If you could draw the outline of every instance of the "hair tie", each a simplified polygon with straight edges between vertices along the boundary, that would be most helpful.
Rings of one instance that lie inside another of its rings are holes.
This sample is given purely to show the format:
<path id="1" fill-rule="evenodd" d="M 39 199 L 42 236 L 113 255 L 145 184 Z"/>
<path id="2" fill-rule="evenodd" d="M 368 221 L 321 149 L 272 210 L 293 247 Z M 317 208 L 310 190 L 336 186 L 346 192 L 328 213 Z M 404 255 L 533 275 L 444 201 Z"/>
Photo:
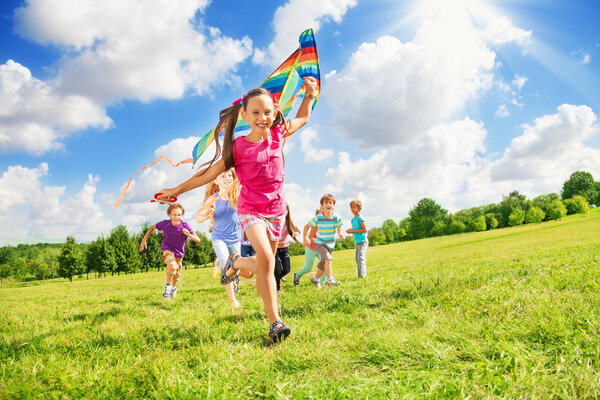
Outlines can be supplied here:
<path id="1" fill-rule="evenodd" d="M 271 95 L 274 106 L 275 109 L 279 111 L 280 111 L 280 108 L 278 103 L 277 102 L 276 97 L 275 95 Z"/>
<path id="2" fill-rule="evenodd" d="M 246 97 L 245 93 L 242 97 L 236 100 L 231 104 L 233 105 L 242 105 Z"/>

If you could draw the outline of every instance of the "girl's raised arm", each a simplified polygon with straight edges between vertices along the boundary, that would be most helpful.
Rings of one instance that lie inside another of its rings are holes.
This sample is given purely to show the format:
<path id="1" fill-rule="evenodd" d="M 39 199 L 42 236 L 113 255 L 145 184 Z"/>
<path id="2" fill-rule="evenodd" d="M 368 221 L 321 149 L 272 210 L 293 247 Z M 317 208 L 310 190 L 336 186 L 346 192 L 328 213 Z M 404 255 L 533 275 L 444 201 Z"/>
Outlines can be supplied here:
<path id="1" fill-rule="evenodd" d="M 314 93 L 316 89 L 317 84 L 317 80 L 312 77 L 304 77 L 305 91 L 305 95 L 303 100 L 299 108 L 297 113 L 296 118 L 287 121 L 286 126 L 287 131 L 285 135 L 287 137 L 292 135 L 303 126 L 307 123 L 310 118 L 312 107 Z"/>
<path id="2" fill-rule="evenodd" d="M 161 194 L 157 199 L 164 200 L 168 200 L 174 197 L 176 197 L 190 190 L 204 185 L 216 178 L 220 174 L 225 171 L 225 164 L 223 159 L 220 159 L 219 161 L 207 168 L 200 171 L 186 181 L 171 189 L 162 189 Z"/>

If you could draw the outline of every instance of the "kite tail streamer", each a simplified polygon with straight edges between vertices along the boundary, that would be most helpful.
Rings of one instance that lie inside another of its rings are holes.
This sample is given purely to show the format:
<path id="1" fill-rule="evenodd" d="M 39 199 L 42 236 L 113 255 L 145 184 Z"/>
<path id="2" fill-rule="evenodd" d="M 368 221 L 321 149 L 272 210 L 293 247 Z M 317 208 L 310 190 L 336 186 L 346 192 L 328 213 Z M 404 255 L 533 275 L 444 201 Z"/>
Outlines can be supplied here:
<path id="1" fill-rule="evenodd" d="M 120 205 L 134 177 L 139 173 L 145 169 L 150 167 L 155 164 L 159 161 L 163 159 L 167 161 L 172 167 L 176 167 L 182 164 L 194 162 L 192 158 L 186 159 L 177 163 L 177 164 L 173 163 L 170 159 L 165 156 L 161 156 L 151 163 L 145 166 L 135 173 L 130 179 L 121 193 L 117 201 L 113 207 L 114 208 Z"/>

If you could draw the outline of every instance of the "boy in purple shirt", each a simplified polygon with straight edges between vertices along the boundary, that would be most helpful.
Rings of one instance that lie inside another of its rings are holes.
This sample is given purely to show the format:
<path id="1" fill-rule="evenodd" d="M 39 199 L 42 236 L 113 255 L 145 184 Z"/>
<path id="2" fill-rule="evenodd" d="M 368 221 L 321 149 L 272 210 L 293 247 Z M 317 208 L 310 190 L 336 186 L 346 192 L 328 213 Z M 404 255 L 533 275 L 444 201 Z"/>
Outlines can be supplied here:
<path id="1" fill-rule="evenodd" d="M 166 281 L 163 298 L 167 299 L 176 297 L 177 293 L 176 285 L 179 279 L 187 236 L 197 242 L 201 241 L 187 222 L 183 221 L 184 207 L 176 203 L 169 206 L 167 213 L 170 219 L 161 221 L 150 227 L 142 239 L 139 248 L 140 252 L 147 248 L 147 238 L 155 229 L 163 231 L 162 251 L 166 267 Z"/>

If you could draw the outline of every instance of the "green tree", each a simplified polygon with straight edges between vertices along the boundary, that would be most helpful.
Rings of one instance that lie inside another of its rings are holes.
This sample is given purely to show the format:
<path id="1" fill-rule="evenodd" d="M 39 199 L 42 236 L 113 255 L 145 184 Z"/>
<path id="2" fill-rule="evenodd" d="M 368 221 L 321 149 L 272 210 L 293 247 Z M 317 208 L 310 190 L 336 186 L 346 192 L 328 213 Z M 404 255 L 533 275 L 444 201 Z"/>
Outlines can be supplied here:
<path id="1" fill-rule="evenodd" d="M 108 241 L 114 250 L 117 270 L 110 273 L 116 272 L 119 274 L 122 272 L 128 273 L 135 272 L 139 267 L 141 263 L 139 253 L 138 254 L 139 245 L 135 239 L 130 238 L 129 234 L 125 226 L 119 225 L 111 230 Z"/>
<path id="2" fill-rule="evenodd" d="M 485 217 L 487 229 L 495 229 L 498 227 L 499 223 L 497 217 L 496 219 L 496 214 L 492 213 L 487 213 L 486 215 L 485 213 Z"/>
<path id="3" fill-rule="evenodd" d="M 486 217 L 483 215 L 481 215 L 472 220 L 471 229 L 473 231 L 479 232 L 481 231 L 485 231 L 487 226 L 486 221 Z"/>
<path id="4" fill-rule="evenodd" d="M 68 236 L 61 249 L 61 253 L 58 259 L 59 266 L 58 273 L 60 277 L 67 278 L 72 281 L 73 276 L 82 274 L 84 270 L 84 259 L 80 249 L 73 236 Z"/>
<path id="5" fill-rule="evenodd" d="M 140 253 L 141 267 L 142 270 L 147 272 L 151 269 L 155 269 L 159 272 L 164 266 L 162 247 L 162 234 L 155 230 L 147 239 L 147 248 Z M 197 265 L 201 265 L 205 263 L 201 253 L 204 248 L 203 244 L 199 244 L 188 240 L 184 261 Z M 150 223 L 145 223 L 142 227 L 136 238 L 139 251 L 139 244 L 150 226 Z M 196 232 L 200 237 L 202 239 L 201 233 Z"/>
<path id="6" fill-rule="evenodd" d="M 509 215 L 508 224 L 510 226 L 515 226 L 520 225 L 524 222 L 525 216 L 525 211 L 519 208 L 517 208 Z"/>
<path id="7" fill-rule="evenodd" d="M 559 220 L 567 214 L 567 210 L 565 206 L 561 200 L 557 199 L 557 200 L 552 201 L 545 211 L 547 220 Z"/>
<path id="8" fill-rule="evenodd" d="M 448 226 L 447 230 L 448 234 L 452 235 L 453 234 L 457 234 L 465 232 L 467 228 L 465 224 L 461 221 L 457 220 L 452 220 Z"/>
<path id="9" fill-rule="evenodd" d="M 0 284 L 2 284 L 4 279 L 8 278 L 11 275 L 12 269 L 11 265 L 7 263 L 0 263 Z"/>
<path id="10" fill-rule="evenodd" d="M 588 202 L 593 201 L 597 198 L 596 183 L 590 173 L 583 171 L 576 171 L 564 182 L 561 194 L 562 201 L 578 195 L 583 196 Z"/>
<path id="11" fill-rule="evenodd" d="M 386 240 L 386 237 L 382 230 L 378 228 L 372 228 L 372 229 L 368 231 L 368 236 L 369 244 L 373 246 L 382 245 L 380 244 L 385 244 Z"/>
<path id="12" fill-rule="evenodd" d="M 539 223 L 543 221 L 545 217 L 545 213 L 541 208 L 533 206 L 526 213 L 525 221 L 527 224 L 534 223 Z"/>
<path id="13" fill-rule="evenodd" d="M 514 226 L 509 223 L 509 217 L 515 210 L 520 209 L 523 213 L 523 220 L 524 218 L 524 213 L 529 207 L 528 200 L 527 202 L 526 196 L 522 195 L 517 191 L 513 191 L 506 196 L 503 196 L 502 202 L 498 204 L 497 209 L 500 215 L 499 222 L 500 227 Z M 518 212 L 517 215 L 521 215 Z"/>
<path id="14" fill-rule="evenodd" d="M 444 219 L 447 215 L 447 210 L 444 209 L 433 200 L 429 198 L 424 198 L 419 201 L 417 205 L 409 211 L 410 225 L 409 232 L 414 239 L 426 238 L 432 236 L 432 232 L 437 222 L 444 222 Z"/>
<path id="15" fill-rule="evenodd" d="M 556 200 L 560 200 L 560 196 L 555 193 L 550 193 L 550 194 L 538 196 L 531 200 L 531 206 L 539 208 L 544 212 L 546 220 L 549 220 L 548 215 L 548 210 L 551 206 L 552 202 Z"/>
<path id="16" fill-rule="evenodd" d="M 399 239 L 398 229 L 399 229 L 397 224 L 392 219 L 388 219 L 383 222 L 381 229 L 384 234 L 386 238 L 386 243 L 393 243 L 398 241 Z"/>
<path id="17" fill-rule="evenodd" d="M 202 241 L 198 244 L 192 240 L 187 240 L 184 262 L 190 265 L 199 266 L 212 263 L 216 256 L 213 249 L 211 240 L 203 233 L 197 231 L 196 233 Z M 162 252 L 161 250 L 159 257 L 154 259 L 154 265 L 158 268 L 164 268 L 164 263 L 162 260 Z M 292 245 L 296 243 L 294 240 L 290 245 L 290 250 Z M 295 244 L 302 247 L 302 255 L 303 253 L 303 246 Z M 150 249 L 150 245 L 148 242 L 148 246 Z"/>
<path id="18" fill-rule="evenodd" d="M 567 210 L 567 215 L 576 214 L 584 214 L 589 212 L 589 207 L 588 202 L 584 196 L 576 195 L 571 198 L 564 200 L 564 204 Z"/>

